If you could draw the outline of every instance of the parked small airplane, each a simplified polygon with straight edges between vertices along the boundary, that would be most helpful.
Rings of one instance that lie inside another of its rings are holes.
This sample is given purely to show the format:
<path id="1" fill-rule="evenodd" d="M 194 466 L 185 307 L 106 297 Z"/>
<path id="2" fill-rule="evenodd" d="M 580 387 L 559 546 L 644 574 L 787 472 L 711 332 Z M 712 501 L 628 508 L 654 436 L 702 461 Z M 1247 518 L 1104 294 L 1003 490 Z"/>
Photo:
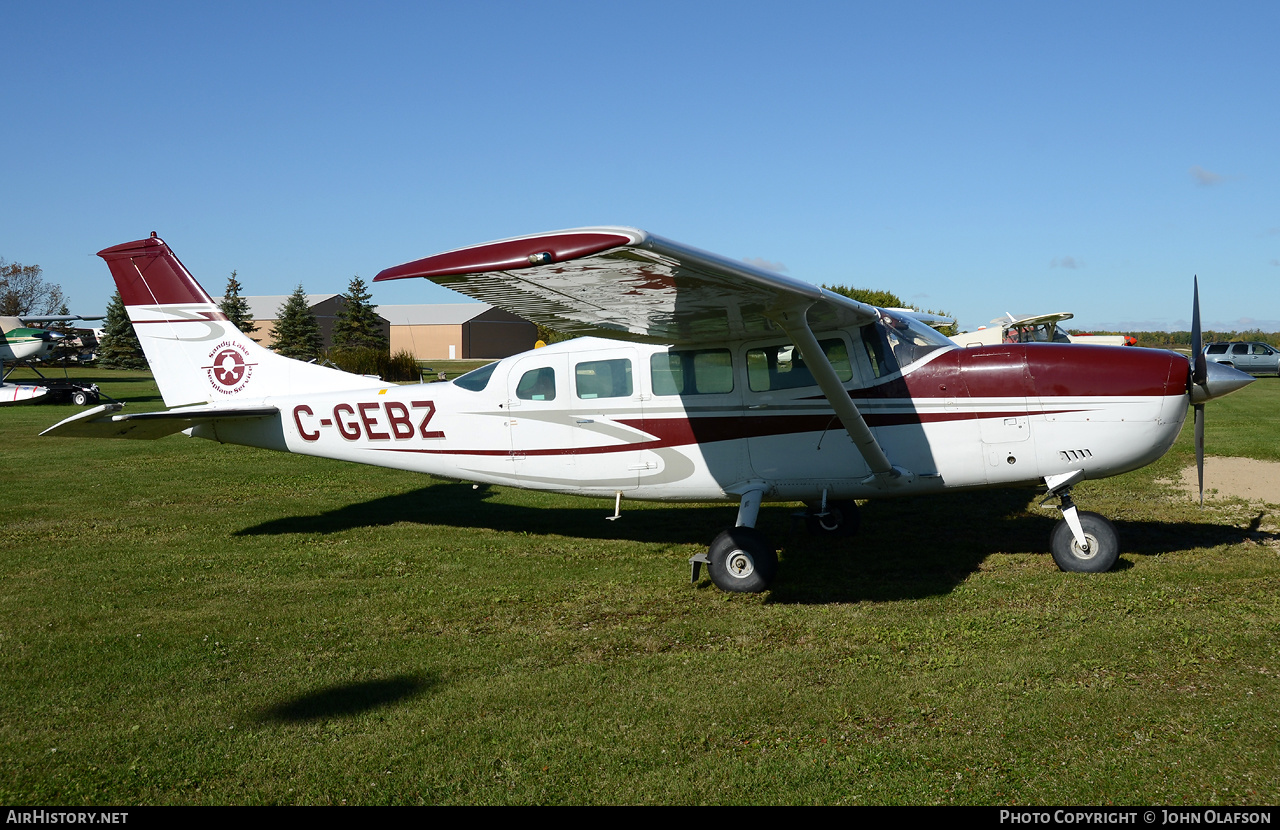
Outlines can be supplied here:
<path id="1" fill-rule="evenodd" d="M 1132 337 L 1121 335 L 1068 334 L 1057 325 L 1063 321 L 1074 317 L 1069 311 L 1047 314 L 1015 316 L 1007 313 L 1002 317 L 992 320 L 990 325 L 956 335 L 950 339 L 963 346 L 993 345 L 1003 343 L 1051 342 L 1119 346 L 1136 346 L 1136 340 Z"/>
<path id="2" fill-rule="evenodd" d="M 20 317 L 8 316 L 0 317 L 0 405 L 32 402 L 48 393 L 47 387 L 36 384 L 8 384 L 7 379 L 14 365 L 33 359 L 43 358 L 53 353 L 64 336 L 56 331 L 35 327 L 39 323 L 66 322 L 77 320 L 98 320 L 102 317 L 83 317 L 76 315 L 25 315 Z"/>
<path id="3" fill-rule="evenodd" d="M 448 478 L 604 497 L 636 499 L 739 502 L 737 521 L 692 561 L 694 580 L 704 562 L 716 586 L 729 591 L 762 591 L 776 574 L 776 548 L 754 526 L 763 500 L 805 502 L 814 531 L 842 534 L 857 524 L 856 500 L 998 486 L 1046 485 L 1064 514 L 1051 536 L 1054 560 L 1065 570 L 1105 572 L 1120 554 L 1117 532 L 1104 517 L 1076 510 L 1070 494 L 1074 483 L 1129 471 L 1159 459 L 1178 435 L 1191 401 L 1202 426 L 1203 402 L 1252 382 L 1243 372 L 1163 351 L 1032 343 L 962 348 L 909 316 L 859 303 L 791 278 L 628 228 L 588 228 L 515 238 L 452 251 L 382 271 L 374 281 L 422 276 L 563 332 L 590 336 L 502 359 L 445 384 L 398 386 L 280 357 L 241 335 L 157 236 L 102 250 L 169 410 L 126 415 L 118 403 L 96 407 L 47 429 L 44 435 L 153 438 L 181 431 L 196 437 L 417 471 Z"/>

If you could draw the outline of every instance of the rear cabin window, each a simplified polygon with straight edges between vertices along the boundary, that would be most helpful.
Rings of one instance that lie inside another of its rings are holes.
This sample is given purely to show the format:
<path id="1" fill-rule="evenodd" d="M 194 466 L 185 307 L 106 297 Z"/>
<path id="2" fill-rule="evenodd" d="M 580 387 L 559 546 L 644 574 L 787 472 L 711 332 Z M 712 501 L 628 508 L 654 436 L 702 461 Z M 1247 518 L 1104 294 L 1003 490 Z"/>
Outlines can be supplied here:
<path id="1" fill-rule="evenodd" d="M 1212 354 L 1224 354 L 1227 352 L 1228 344 L 1213 344 L 1208 347 L 1207 353 Z"/>
<path id="2" fill-rule="evenodd" d="M 817 385 L 812 373 L 805 364 L 798 348 L 790 343 L 768 347 L 751 349 L 747 353 L 747 364 L 749 385 L 752 391 L 760 392 L 790 389 Z M 846 346 L 842 339 L 827 339 L 818 342 L 841 382 L 852 380 L 853 373 Z"/>
<path id="3" fill-rule="evenodd" d="M 633 393 L 632 366 L 630 359 L 611 359 L 578 363 L 575 368 L 575 379 L 577 398 L 584 399 L 630 397 Z"/>
<path id="4" fill-rule="evenodd" d="M 1237 344 L 1232 347 L 1232 354 L 1241 355 L 1245 355 L 1249 353 L 1249 348 L 1247 344 Z"/>
<path id="5" fill-rule="evenodd" d="M 675 350 L 653 354 L 650 360 L 652 387 L 655 395 L 662 396 L 682 395 L 727 394 L 733 391 L 733 371 L 731 353 L 725 349 L 705 349 L 701 350 Z"/>
<path id="6" fill-rule="evenodd" d="M 556 398 L 554 369 L 550 367 L 545 367 L 528 371 L 523 374 L 516 388 L 516 395 L 518 399 L 536 401 L 550 401 Z"/>

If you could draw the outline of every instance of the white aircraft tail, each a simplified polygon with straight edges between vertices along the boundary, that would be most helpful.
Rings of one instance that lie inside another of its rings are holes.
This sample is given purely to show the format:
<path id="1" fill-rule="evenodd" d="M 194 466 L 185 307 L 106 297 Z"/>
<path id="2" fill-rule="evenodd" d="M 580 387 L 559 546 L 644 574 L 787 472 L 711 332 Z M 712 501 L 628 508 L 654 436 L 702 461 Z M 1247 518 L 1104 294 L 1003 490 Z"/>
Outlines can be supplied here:
<path id="1" fill-rule="evenodd" d="M 153 233 L 150 238 L 114 246 L 98 252 L 110 269 L 167 407 L 253 400 L 303 391 L 320 392 L 382 387 L 377 380 L 287 358 L 266 349 L 240 332 L 164 243 Z"/>

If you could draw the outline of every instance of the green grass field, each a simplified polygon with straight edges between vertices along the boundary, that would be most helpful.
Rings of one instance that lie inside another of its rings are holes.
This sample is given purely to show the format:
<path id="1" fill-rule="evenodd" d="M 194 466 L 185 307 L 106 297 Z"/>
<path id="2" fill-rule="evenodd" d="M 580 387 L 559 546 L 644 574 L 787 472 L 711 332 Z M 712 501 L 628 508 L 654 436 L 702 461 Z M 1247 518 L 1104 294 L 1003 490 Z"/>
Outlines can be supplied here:
<path id="1" fill-rule="evenodd" d="M 1114 519 L 1125 551 L 1115 571 L 1095 576 L 1059 573 L 1046 550 L 1055 515 L 1031 491 L 997 491 L 866 504 L 860 537 L 819 541 L 791 528 L 790 506 L 766 506 L 760 525 L 782 545 L 782 570 L 771 592 L 750 597 L 689 585 L 687 560 L 733 519 L 735 507 L 625 503 L 621 521 L 606 522 L 612 503 L 436 481 L 423 476 L 172 437 L 155 442 L 37 439 L 36 432 L 77 410 L 65 405 L 0 409 L 7 468 L 0 570 L 0 804 L 1273 804 L 1280 800 L 1280 539 L 1271 507 L 1227 500 L 1203 510 L 1164 483 L 1192 460 L 1188 429 L 1168 457 L 1140 472 L 1076 488 L 1077 503 Z M 1209 452 L 1279 459 L 1280 381 L 1265 379 L 1207 408 Z M 87 371 L 110 394 L 144 410 L 161 404 L 146 373 Z"/>

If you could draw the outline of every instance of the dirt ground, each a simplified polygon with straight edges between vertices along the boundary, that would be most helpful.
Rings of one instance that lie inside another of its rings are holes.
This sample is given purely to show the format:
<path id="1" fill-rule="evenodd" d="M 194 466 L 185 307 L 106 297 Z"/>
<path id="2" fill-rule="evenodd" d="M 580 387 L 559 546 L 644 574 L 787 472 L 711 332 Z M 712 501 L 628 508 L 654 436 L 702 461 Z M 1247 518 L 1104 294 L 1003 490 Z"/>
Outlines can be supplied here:
<path id="1" fill-rule="evenodd" d="M 1205 498 L 1239 497 L 1251 501 L 1280 505 L 1280 462 L 1272 462 L 1243 458 L 1206 457 L 1205 462 Z M 1193 465 L 1183 470 L 1180 483 L 1194 498 L 1197 494 L 1197 468 Z"/>

